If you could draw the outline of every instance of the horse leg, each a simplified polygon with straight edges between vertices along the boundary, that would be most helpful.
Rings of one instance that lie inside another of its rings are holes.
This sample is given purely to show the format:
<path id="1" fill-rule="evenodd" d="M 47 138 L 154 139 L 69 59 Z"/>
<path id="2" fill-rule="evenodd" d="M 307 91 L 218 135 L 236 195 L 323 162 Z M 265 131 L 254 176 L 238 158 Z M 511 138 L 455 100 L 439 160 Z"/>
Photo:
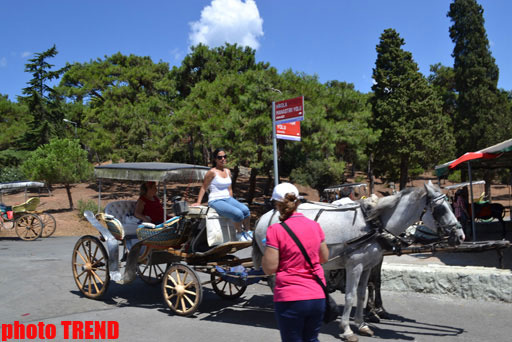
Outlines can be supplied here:
<path id="1" fill-rule="evenodd" d="M 502 238 L 505 239 L 506 237 L 506 226 L 504 221 L 502 217 L 500 215 L 498 218 L 502 226 Z"/>
<path id="2" fill-rule="evenodd" d="M 367 286 L 369 277 L 372 270 L 373 269 L 369 269 L 362 272 L 359 282 L 357 286 L 357 303 L 355 315 L 354 320 L 357 326 L 358 326 L 358 330 L 361 335 L 372 336 L 374 335 L 373 331 L 369 327 L 364 321 L 363 316 L 363 310 Z"/>
<path id="3" fill-rule="evenodd" d="M 382 267 L 383 259 L 379 264 L 374 267 L 373 271 L 375 272 L 374 276 L 375 278 L 374 283 L 375 281 L 375 312 L 377 316 L 381 319 L 388 319 L 389 315 L 385 309 L 384 310 L 383 303 L 381 293 L 381 281 Z"/>
<path id="4" fill-rule="evenodd" d="M 378 323 L 381 321 L 376 311 L 377 310 L 376 303 L 377 288 L 376 287 L 376 280 L 375 267 L 370 272 L 369 280 L 367 285 L 368 291 L 368 295 L 367 302 L 365 310 L 366 311 L 365 320 L 369 322 Z M 380 296 L 380 290 L 379 293 Z"/>
<path id="5" fill-rule="evenodd" d="M 343 312 L 341 319 L 340 327 L 343 331 L 341 338 L 348 341 L 358 341 L 357 337 L 354 334 L 350 327 L 349 323 L 351 310 L 353 306 L 356 293 L 356 289 L 360 278 L 363 271 L 363 267 L 360 263 L 354 267 L 346 266 L 346 277 L 345 300 Z"/>

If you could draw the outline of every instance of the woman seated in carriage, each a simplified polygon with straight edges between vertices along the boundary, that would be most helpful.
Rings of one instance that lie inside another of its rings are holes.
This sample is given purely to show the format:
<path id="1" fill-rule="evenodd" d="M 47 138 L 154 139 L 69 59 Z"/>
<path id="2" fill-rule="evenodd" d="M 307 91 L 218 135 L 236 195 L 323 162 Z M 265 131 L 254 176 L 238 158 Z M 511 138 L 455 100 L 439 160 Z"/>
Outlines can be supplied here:
<path id="1" fill-rule="evenodd" d="M 136 204 L 134 216 L 139 219 L 143 222 L 150 222 L 154 224 L 159 224 L 163 222 L 164 214 L 163 207 L 157 195 L 157 189 L 156 182 L 146 182 L 140 185 L 140 196 L 138 199 Z"/>
<path id="2" fill-rule="evenodd" d="M 213 166 L 206 174 L 196 202 L 192 206 L 199 206 L 207 190 L 209 190 L 208 205 L 215 210 L 221 216 L 231 219 L 234 223 L 235 228 L 237 232 L 237 240 L 242 241 L 247 241 L 252 239 L 252 232 L 250 229 L 250 212 L 248 208 L 233 197 L 231 177 L 230 169 L 226 168 L 227 155 L 224 149 L 218 147 L 213 154 Z"/>

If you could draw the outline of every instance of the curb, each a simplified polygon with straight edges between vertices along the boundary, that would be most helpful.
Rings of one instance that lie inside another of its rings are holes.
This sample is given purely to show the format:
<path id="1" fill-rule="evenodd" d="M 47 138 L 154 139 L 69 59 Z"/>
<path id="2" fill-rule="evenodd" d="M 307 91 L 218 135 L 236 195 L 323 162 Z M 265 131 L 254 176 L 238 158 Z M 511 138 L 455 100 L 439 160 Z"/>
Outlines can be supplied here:
<path id="1" fill-rule="evenodd" d="M 394 264 L 384 263 L 382 269 L 382 289 L 390 291 L 401 291 L 416 292 L 434 294 L 442 294 L 473 299 L 499 301 L 512 303 L 512 271 L 488 267 L 458 266 L 450 266 L 431 264 L 420 266 L 415 266 L 404 264 Z"/>

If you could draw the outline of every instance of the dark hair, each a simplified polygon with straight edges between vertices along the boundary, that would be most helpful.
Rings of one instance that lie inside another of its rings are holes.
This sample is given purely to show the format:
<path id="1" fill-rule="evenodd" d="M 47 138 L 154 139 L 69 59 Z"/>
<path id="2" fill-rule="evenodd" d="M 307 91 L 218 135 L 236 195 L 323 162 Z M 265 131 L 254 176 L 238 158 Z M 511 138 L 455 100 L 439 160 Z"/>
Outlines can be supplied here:
<path id="1" fill-rule="evenodd" d="M 283 201 L 276 201 L 280 215 L 279 220 L 283 221 L 287 220 L 297 209 L 300 203 L 300 202 L 294 193 L 287 193 Z"/>
<path id="2" fill-rule="evenodd" d="M 220 153 L 218 152 L 223 152 L 227 153 L 226 152 L 224 148 L 218 148 L 213 152 L 212 159 L 212 166 L 215 167 L 216 165 L 216 161 L 217 155 Z"/>
<path id="3" fill-rule="evenodd" d="M 353 188 L 349 186 L 350 187 L 345 187 L 341 189 L 340 194 L 340 195 L 342 198 L 345 197 L 349 197 L 352 192 L 353 192 Z"/>
<path id="4" fill-rule="evenodd" d="M 157 183 L 153 181 L 149 181 L 141 184 L 140 189 L 140 196 L 145 196 L 149 187 L 149 185 L 155 184 Z"/>

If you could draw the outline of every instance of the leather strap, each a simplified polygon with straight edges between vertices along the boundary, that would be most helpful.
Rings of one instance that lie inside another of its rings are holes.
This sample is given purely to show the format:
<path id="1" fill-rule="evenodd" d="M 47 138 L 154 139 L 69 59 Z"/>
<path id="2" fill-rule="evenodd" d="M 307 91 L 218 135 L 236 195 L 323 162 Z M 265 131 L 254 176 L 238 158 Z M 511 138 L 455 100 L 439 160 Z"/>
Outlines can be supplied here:
<path id="1" fill-rule="evenodd" d="M 328 291 L 326 287 L 320 278 L 315 272 L 315 269 L 304 247 L 298 238 L 285 222 L 281 222 L 282 227 L 283 227 L 294 241 L 299 248 L 303 255 L 305 259 L 311 267 L 313 276 L 314 276 L 316 281 L 317 281 L 324 291 L 324 292 L 327 296 Z"/>

